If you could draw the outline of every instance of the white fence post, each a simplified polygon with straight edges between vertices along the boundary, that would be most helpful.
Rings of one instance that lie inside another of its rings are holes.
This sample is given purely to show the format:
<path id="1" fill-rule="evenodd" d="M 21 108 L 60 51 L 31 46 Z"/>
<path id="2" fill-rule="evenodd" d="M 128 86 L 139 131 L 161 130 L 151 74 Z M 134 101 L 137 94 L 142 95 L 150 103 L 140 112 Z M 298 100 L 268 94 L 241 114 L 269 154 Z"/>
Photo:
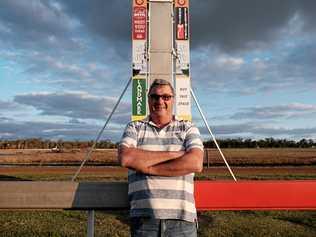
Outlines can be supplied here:
<path id="1" fill-rule="evenodd" d="M 88 219 L 87 234 L 88 237 L 94 237 L 94 217 L 95 219 L 94 215 L 95 211 L 93 210 L 89 210 L 88 213 Z"/>

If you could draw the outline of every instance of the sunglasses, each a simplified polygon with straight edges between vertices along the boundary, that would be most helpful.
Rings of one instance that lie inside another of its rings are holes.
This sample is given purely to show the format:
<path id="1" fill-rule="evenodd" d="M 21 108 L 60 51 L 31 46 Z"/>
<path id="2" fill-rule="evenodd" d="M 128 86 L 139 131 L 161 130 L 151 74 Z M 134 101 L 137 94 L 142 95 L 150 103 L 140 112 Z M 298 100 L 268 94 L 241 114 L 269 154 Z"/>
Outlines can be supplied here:
<path id="1" fill-rule="evenodd" d="M 173 99 L 173 95 L 164 94 L 162 95 L 155 94 L 151 94 L 149 95 L 150 99 L 157 101 L 161 98 L 165 101 L 169 101 L 172 97 Z"/>

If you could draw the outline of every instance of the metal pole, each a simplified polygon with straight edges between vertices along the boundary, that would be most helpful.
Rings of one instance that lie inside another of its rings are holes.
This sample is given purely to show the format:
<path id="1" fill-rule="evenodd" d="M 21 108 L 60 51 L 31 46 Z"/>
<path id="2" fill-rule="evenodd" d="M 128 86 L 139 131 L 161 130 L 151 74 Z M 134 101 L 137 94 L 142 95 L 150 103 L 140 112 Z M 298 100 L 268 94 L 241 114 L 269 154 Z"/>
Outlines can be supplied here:
<path id="1" fill-rule="evenodd" d="M 79 168 L 75 174 L 72 179 L 72 181 L 76 181 L 75 180 L 80 172 L 85 163 L 90 157 L 90 156 L 102 134 L 107 125 L 111 118 L 118 106 L 122 98 L 130 84 L 132 80 L 132 78 L 130 78 L 128 82 L 120 96 L 113 109 L 105 123 L 103 127 L 100 131 L 95 140 L 92 146 L 86 154 L 85 158 L 81 164 Z"/>
<path id="2" fill-rule="evenodd" d="M 87 236 L 90 237 L 94 237 L 94 215 L 95 211 L 93 210 L 89 210 L 88 212 L 88 216 L 87 231 Z"/>
<path id="3" fill-rule="evenodd" d="M 208 149 L 206 149 L 207 161 L 207 168 L 211 167 L 210 166 L 209 161 L 210 163 L 209 158 Z"/>
<path id="4" fill-rule="evenodd" d="M 199 104 L 191 87 L 190 91 L 193 98 L 195 102 L 203 120 L 209 132 L 212 137 L 212 138 L 224 161 L 230 173 L 234 180 L 234 181 L 238 181 L 237 180 L 229 165 L 217 142 L 215 137 L 212 132 L 209 126 L 205 117 Z"/>

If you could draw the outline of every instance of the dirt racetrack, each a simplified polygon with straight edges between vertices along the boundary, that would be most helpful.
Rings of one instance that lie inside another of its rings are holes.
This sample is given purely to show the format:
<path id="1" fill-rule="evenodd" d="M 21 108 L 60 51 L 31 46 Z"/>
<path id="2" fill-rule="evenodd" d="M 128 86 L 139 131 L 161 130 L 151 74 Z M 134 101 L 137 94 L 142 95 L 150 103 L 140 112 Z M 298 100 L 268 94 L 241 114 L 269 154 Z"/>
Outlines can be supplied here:
<path id="1" fill-rule="evenodd" d="M 303 149 L 299 148 L 279 148 L 249 149 L 246 148 L 242 149 L 221 149 L 230 165 L 241 166 L 275 166 L 310 165 L 316 165 L 316 149 L 314 148 Z M 88 150 L 84 149 L 74 149 L 64 150 L 61 152 L 54 152 L 49 149 L 2 149 L 0 152 L 0 165 L 11 164 L 28 164 L 49 165 L 51 164 L 76 165 L 80 164 L 85 157 Z M 92 152 L 88 162 L 94 165 L 118 165 L 117 156 L 117 149 L 97 149 Z M 224 165 L 223 161 L 219 153 L 216 149 L 206 149 L 204 160 L 206 164 L 207 160 L 207 156 L 211 166 L 220 166 Z"/>
<path id="2" fill-rule="evenodd" d="M 238 179 L 312 179 L 316 179 L 316 167 L 302 166 L 300 167 L 232 167 L 234 173 Z M 16 180 L 12 177 L 33 177 L 32 179 L 37 176 L 41 177 L 54 177 L 53 180 L 64 180 L 69 180 L 75 173 L 78 167 L 65 167 L 57 166 L 53 167 L 41 166 L 0 166 L 0 180 Z M 94 167 L 89 166 L 82 169 L 78 177 L 89 177 L 88 180 L 94 179 L 90 177 L 99 177 L 97 180 L 127 179 L 127 169 L 119 167 L 100 166 Z M 196 175 L 201 179 L 231 179 L 230 175 L 226 167 L 212 167 L 210 168 L 204 168 L 202 173 Z M 48 180 L 45 178 L 39 179 L 42 180 Z"/>

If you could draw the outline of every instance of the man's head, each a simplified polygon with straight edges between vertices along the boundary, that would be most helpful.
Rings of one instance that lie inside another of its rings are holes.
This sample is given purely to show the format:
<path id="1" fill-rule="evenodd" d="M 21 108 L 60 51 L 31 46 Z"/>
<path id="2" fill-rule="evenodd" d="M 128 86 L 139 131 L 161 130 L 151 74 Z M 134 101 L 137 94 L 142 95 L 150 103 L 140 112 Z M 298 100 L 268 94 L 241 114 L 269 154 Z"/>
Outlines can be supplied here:
<path id="1" fill-rule="evenodd" d="M 174 90 L 171 84 L 167 81 L 163 79 L 157 79 L 155 80 L 154 80 L 149 89 L 148 98 L 148 102 L 149 106 L 150 114 L 153 119 L 157 119 L 157 118 L 165 120 L 168 120 L 172 118 L 173 111 L 174 97 Z"/>

